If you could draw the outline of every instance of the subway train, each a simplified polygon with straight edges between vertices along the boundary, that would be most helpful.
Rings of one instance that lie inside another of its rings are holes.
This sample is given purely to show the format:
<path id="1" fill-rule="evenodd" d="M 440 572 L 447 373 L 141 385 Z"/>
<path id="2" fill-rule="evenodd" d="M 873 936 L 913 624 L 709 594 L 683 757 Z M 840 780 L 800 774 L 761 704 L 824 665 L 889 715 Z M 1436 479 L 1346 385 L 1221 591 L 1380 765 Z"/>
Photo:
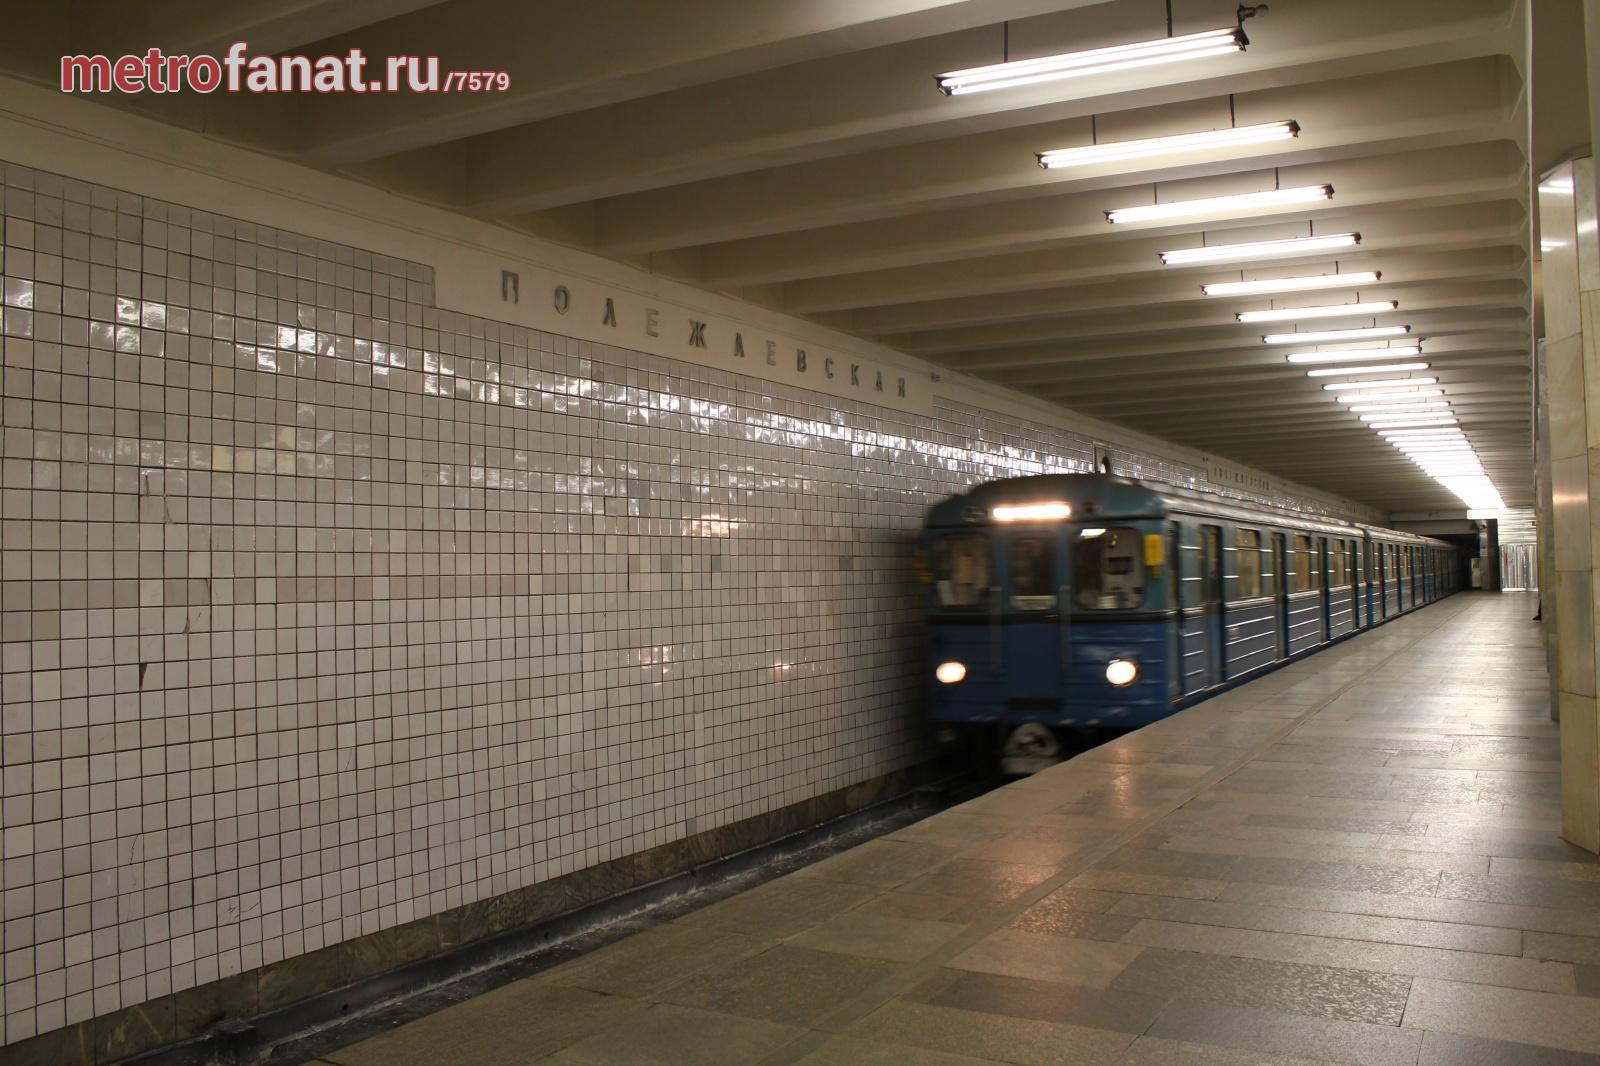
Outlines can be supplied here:
<path id="1" fill-rule="evenodd" d="M 1015 478 L 982 484 L 932 507 L 920 543 L 922 580 L 926 583 L 929 704 L 942 741 L 962 742 L 1010 775 L 1032 772 L 1054 763 L 1090 729 L 1136 727 L 1458 590 L 1463 582 L 1456 547 L 1428 537 L 1104 474 L 1062 474 Z"/>

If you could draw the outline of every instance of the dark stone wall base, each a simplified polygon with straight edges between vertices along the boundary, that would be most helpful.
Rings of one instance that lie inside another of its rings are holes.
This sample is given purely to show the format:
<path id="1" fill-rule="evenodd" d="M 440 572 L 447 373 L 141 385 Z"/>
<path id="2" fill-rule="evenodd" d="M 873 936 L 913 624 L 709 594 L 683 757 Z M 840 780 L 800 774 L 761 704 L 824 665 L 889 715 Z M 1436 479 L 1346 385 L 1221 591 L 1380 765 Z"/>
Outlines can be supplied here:
<path id="1" fill-rule="evenodd" d="M 522 954 L 581 930 L 762 861 L 755 849 L 783 844 L 786 837 L 827 835 L 828 823 L 895 802 L 915 802 L 914 789 L 950 772 L 949 764 L 932 761 L 649 850 L 311 952 L 0 1047 L 0 1060 L 8 1066 L 103 1066 L 135 1058 L 154 1063 L 209 1063 L 247 1061 L 257 1049 L 364 1007 L 438 984 L 461 972 Z"/>

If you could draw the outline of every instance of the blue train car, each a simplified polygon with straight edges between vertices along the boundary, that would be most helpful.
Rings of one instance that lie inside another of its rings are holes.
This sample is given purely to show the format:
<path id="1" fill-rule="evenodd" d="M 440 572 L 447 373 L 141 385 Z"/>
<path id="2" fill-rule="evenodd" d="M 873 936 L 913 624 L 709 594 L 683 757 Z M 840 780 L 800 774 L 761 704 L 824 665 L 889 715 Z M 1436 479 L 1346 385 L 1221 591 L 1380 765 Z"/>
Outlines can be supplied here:
<path id="1" fill-rule="evenodd" d="M 1006 772 L 1031 772 L 1057 760 L 1069 732 L 1096 727 L 1134 728 L 1158 720 L 1181 707 L 1459 589 L 1461 570 L 1453 546 L 1416 535 L 1099 474 L 1023 477 L 981 485 L 932 507 L 924 531 L 931 713 L 946 740 L 963 737 L 983 750 L 998 750 Z"/>

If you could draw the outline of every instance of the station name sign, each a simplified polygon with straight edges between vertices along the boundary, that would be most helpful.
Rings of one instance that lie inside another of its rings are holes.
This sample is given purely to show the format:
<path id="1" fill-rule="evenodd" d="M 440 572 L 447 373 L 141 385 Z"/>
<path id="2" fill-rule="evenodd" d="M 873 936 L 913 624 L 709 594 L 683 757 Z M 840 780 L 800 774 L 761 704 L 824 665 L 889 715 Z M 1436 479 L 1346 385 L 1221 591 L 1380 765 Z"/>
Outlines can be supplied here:
<path id="1" fill-rule="evenodd" d="M 663 297 L 577 277 L 563 277 L 548 268 L 496 259 L 485 254 L 464 249 L 435 264 L 436 299 L 439 306 L 559 335 L 635 350 L 911 413 L 931 414 L 929 374 L 777 331 L 696 309 Z"/>

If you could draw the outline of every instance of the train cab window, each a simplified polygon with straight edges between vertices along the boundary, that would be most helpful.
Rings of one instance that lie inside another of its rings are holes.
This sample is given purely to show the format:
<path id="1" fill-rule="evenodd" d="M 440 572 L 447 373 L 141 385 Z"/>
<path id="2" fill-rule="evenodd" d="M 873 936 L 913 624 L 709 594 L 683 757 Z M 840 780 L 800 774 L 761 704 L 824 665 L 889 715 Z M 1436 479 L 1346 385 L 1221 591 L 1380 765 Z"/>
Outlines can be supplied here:
<path id="1" fill-rule="evenodd" d="M 1054 537 L 1038 536 L 1022 536 L 1011 539 L 1009 551 L 1010 573 L 1010 603 L 1015 609 L 1027 611 L 1048 610 L 1056 607 L 1057 599 L 1054 554 L 1057 542 Z"/>
<path id="2" fill-rule="evenodd" d="M 1263 595 L 1263 554 L 1261 550 L 1262 535 L 1259 531 L 1240 529 L 1236 533 L 1238 597 L 1245 600 Z"/>
<path id="3" fill-rule="evenodd" d="M 1318 587 L 1313 581 L 1313 574 L 1317 571 L 1313 564 L 1312 541 L 1310 535 L 1295 535 L 1293 539 L 1293 547 L 1291 555 L 1290 572 L 1292 576 L 1291 592 L 1304 592 Z"/>
<path id="4" fill-rule="evenodd" d="M 1074 600 L 1081 607 L 1092 609 L 1128 609 L 1141 606 L 1145 599 L 1145 573 L 1142 537 L 1137 530 L 1130 528 L 1087 528 L 1079 531 L 1074 544 Z"/>
<path id="5" fill-rule="evenodd" d="M 942 536 L 933 542 L 931 556 L 935 591 L 939 606 L 945 608 L 981 608 L 986 606 L 992 581 L 990 540 L 984 535 L 961 533 Z"/>

